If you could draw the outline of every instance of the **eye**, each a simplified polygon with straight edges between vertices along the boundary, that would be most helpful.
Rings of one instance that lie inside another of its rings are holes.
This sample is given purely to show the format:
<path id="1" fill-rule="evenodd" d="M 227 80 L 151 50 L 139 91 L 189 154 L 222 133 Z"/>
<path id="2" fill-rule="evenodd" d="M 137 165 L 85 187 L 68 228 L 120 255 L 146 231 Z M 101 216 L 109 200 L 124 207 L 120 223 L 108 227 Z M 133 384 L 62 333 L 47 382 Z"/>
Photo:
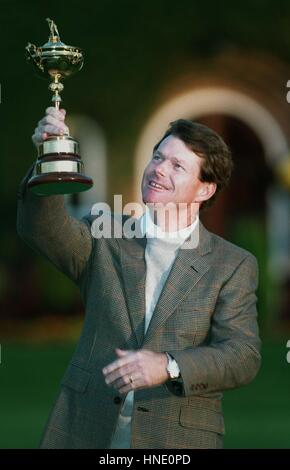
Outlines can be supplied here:
<path id="1" fill-rule="evenodd" d="M 162 158 L 158 155 L 154 155 L 153 158 L 153 160 L 159 160 Z"/>
<path id="2" fill-rule="evenodd" d="M 177 163 L 174 165 L 175 169 L 179 169 L 177 170 L 182 169 L 184 168 L 179 164 Z"/>

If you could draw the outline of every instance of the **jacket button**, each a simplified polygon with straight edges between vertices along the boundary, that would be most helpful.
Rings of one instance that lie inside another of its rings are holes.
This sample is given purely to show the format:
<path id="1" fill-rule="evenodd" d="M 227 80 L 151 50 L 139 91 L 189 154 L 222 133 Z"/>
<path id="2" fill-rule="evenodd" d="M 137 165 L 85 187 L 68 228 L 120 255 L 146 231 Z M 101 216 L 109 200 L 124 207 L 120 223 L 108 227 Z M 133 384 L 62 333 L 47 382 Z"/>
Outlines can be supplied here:
<path id="1" fill-rule="evenodd" d="M 116 404 L 120 404 L 122 401 L 121 397 L 117 396 L 115 397 L 114 398 L 114 403 Z"/>

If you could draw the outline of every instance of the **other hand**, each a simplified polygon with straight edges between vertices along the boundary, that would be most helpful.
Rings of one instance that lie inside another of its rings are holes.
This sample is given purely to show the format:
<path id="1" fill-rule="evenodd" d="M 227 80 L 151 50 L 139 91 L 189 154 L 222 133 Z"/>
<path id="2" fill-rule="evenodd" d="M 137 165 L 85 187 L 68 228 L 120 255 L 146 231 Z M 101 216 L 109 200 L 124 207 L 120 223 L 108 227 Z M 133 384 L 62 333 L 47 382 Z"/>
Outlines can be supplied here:
<path id="1" fill-rule="evenodd" d="M 168 361 L 166 353 L 158 353 L 143 349 L 135 351 L 133 350 L 122 350 L 117 348 L 116 351 L 118 358 L 103 369 L 106 383 L 110 386 L 114 386 L 120 393 L 126 393 L 131 390 L 135 390 L 157 386 L 166 382 L 169 377 L 166 368 Z"/>

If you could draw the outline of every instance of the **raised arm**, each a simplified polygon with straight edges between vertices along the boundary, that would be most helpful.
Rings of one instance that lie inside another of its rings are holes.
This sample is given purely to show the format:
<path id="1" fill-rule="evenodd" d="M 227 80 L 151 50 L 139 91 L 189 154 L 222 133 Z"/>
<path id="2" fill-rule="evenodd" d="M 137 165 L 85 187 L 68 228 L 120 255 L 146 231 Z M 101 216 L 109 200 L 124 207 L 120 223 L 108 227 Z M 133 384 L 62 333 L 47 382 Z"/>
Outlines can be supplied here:
<path id="1" fill-rule="evenodd" d="M 83 271 L 90 256 L 92 248 L 92 239 L 89 220 L 85 217 L 80 221 L 68 215 L 64 203 L 64 196 L 60 195 L 52 196 L 37 196 L 30 192 L 27 186 L 27 182 L 33 170 L 33 165 L 22 181 L 19 188 L 17 196 L 18 201 L 17 210 L 17 229 L 18 233 L 28 245 L 51 261 L 59 270 L 65 273 L 68 277 L 77 282 Z M 32 139 L 36 146 L 49 134 L 61 134 L 67 130 L 64 120 L 65 111 L 58 111 L 53 108 L 48 108 L 46 112 L 46 116 L 39 122 Z"/>

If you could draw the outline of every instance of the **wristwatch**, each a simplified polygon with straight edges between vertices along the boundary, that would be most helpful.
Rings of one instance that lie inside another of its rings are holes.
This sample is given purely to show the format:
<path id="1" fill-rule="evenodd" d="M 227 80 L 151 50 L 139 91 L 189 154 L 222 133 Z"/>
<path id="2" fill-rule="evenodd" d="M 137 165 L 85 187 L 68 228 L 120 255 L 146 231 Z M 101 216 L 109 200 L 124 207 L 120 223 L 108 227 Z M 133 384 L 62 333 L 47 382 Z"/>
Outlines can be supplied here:
<path id="1" fill-rule="evenodd" d="M 168 373 L 170 379 L 175 379 L 181 376 L 180 371 L 180 370 L 178 365 L 174 358 L 169 354 L 166 352 L 167 357 L 168 359 L 168 363 L 166 367 L 166 369 Z"/>

